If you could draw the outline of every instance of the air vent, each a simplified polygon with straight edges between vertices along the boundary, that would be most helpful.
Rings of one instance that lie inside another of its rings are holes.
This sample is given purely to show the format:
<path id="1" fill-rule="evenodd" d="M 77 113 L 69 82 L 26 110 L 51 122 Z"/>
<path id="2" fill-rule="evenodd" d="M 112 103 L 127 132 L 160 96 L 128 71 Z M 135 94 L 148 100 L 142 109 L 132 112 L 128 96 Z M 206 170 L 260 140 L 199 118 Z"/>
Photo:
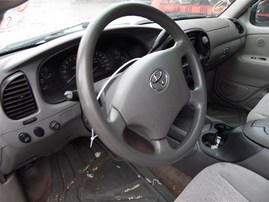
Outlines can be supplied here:
<path id="1" fill-rule="evenodd" d="M 5 80 L 2 84 L 1 89 L 1 98 L 2 104 L 4 111 L 8 117 L 14 120 L 16 120 L 21 119 L 30 115 L 36 112 L 37 111 L 37 107 L 31 88 L 27 79 L 25 75 L 21 72 L 17 72 L 6 79 Z"/>
<path id="2" fill-rule="evenodd" d="M 240 34 L 244 33 L 244 29 L 243 26 L 239 23 L 240 22 L 234 19 L 230 19 L 233 23 L 238 31 L 239 35 Z"/>
<path id="3" fill-rule="evenodd" d="M 208 56 L 210 51 L 210 44 L 209 39 L 206 35 L 202 35 L 201 38 L 202 45 L 200 46 L 202 46 L 201 49 L 201 54 L 204 56 Z"/>

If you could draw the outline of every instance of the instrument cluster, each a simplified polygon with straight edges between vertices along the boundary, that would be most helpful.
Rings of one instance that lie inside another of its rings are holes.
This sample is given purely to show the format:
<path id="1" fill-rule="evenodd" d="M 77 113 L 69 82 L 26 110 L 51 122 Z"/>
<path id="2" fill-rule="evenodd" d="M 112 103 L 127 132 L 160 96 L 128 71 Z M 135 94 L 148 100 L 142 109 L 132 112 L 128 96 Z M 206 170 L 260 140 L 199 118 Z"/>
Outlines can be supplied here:
<path id="1" fill-rule="evenodd" d="M 64 93 L 69 90 L 76 90 L 76 64 L 78 45 L 74 46 L 69 48 L 68 49 L 55 54 L 44 61 L 41 65 L 38 72 L 38 79 L 40 91 L 45 101 L 49 103 L 57 103 L 65 101 Z M 109 38 L 101 41 L 97 46 L 93 60 L 93 72 L 94 80 L 97 81 L 105 78 L 111 75 L 121 66 L 125 63 L 132 59 L 137 57 L 141 57 L 147 53 L 146 49 L 141 42 L 122 37 L 117 40 Z"/>

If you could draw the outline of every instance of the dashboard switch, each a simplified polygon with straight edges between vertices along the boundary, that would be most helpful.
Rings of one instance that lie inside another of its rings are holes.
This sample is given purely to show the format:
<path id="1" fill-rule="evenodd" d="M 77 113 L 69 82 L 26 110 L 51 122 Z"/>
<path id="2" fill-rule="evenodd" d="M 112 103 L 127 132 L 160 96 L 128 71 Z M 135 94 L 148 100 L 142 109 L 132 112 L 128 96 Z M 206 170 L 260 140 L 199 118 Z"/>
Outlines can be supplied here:
<path id="1" fill-rule="evenodd" d="M 50 128 L 55 131 L 59 130 L 61 126 L 59 122 L 55 121 L 52 121 L 50 124 Z"/>
<path id="2" fill-rule="evenodd" d="M 31 136 L 29 134 L 22 132 L 24 133 L 20 133 L 19 136 L 19 140 L 24 143 L 30 143 L 31 141 Z"/>
<path id="3" fill-rule="evenodd" d="M 37 127 L 34 129 L 34 133 L 37 137 L 41 137 L 44 136 L 45 132 L 44 132 L 43 128 L 39 127 Z"/>

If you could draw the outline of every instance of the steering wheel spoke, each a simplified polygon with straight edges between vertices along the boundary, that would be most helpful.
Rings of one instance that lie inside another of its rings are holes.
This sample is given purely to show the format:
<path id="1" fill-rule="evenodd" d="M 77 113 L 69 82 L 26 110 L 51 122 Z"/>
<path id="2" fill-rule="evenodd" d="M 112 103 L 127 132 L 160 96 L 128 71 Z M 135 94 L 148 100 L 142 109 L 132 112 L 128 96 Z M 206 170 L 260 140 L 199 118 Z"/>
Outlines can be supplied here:
<path id="1" fill-rule="evenodd" d="M 188 42 L 186 42 L 181 39 L 177 41 L 176 41 L 174 45 L 171 49 L 175 52 L 177 53 L 180 58 L 180 59 L 188 53 L 188 47 L 189 47 L 187 43 Z"/>
<path id="2" fill-rule="evenodd" d="M 204 93 L 202 88 L 198 87 L 193 90 L 190 90 L 190 99 L 188 104 L 194 107 L 195 108 L 199 107 L 199 106 L 201 103 L 201 97 L 203 96 L 203 92 Z"/>
<path id="3" fill-rule="evenodd" d="M 124 137 L 123 136 L 123 133 L 126 127 L 126 125 L 125 121 L 119 111 L 112 107 L 109 112 L 108 117 L 108 121 L 111 127 L 114 131 L 116 135 L 120 138 Z"/>
<path id="4" fill-rule="evenodd" d="M 169 144 L 167 138 L 164 138 L 160 140 L 152 140 L 151 142 L 154 148 L 154 151 L 155 155 L 168 155 L 175 152 Z"/>

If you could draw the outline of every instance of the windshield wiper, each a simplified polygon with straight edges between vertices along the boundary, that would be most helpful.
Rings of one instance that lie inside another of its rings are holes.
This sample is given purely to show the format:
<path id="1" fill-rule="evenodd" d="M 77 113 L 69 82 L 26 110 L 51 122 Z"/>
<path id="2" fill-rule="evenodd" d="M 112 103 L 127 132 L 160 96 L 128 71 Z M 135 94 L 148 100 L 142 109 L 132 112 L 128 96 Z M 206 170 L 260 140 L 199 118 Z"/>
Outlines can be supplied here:
<path id="1" fill-rule="evenodd" d="M 47 42 L 58 38 L 72 33 L 86 29 L 89 24 L 89 22 L 86 22 L 82 23 L 72 26 L 59 30 L 43 35 L 35 37 L 18 42 L 8 45 L 1 49 L 0 50 L 0 56 L 5 54 L 33 47 L 43 44 Z"/>

